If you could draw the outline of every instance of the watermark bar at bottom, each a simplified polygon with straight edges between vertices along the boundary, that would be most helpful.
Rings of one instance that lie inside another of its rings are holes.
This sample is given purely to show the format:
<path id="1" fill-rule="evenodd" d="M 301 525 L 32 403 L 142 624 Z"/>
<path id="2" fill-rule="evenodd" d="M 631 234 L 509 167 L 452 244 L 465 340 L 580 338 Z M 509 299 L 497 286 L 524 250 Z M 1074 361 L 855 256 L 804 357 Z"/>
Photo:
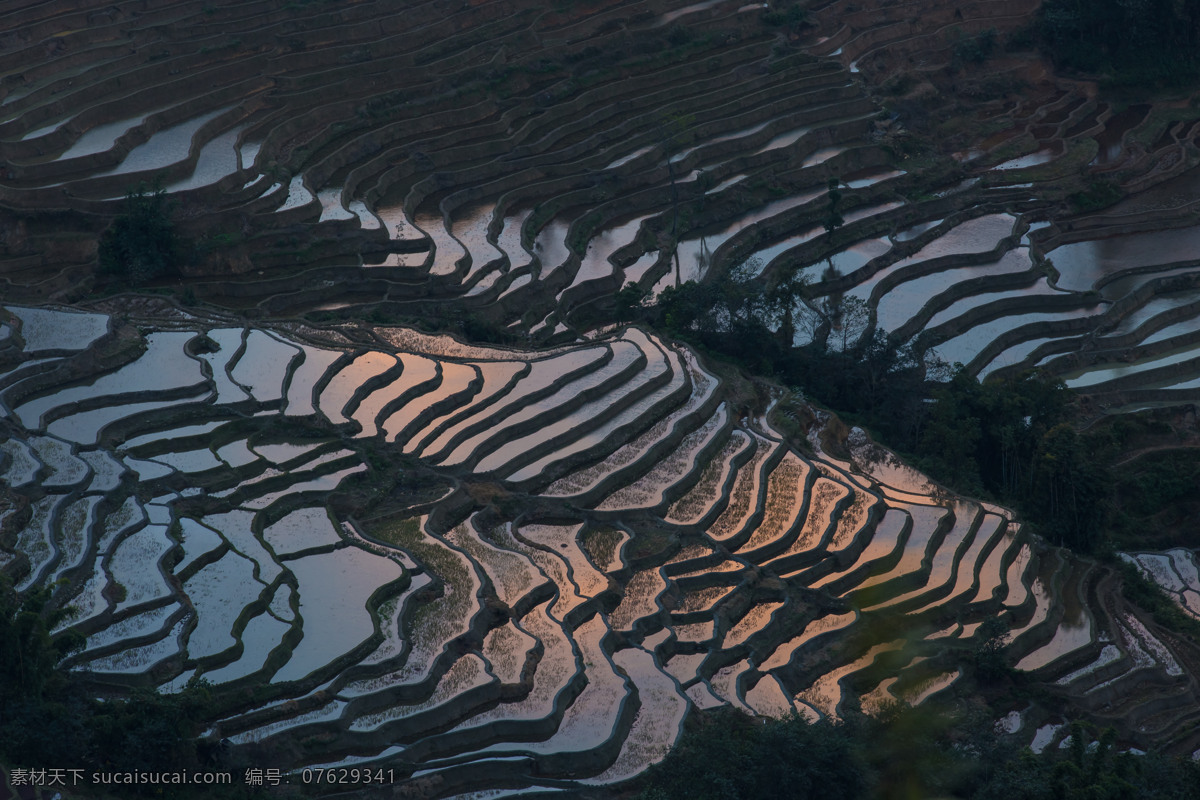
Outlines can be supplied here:
<path id="1" fill-rule="evenodd" d="M 66 787 L 97 785 L 113 786 L 128 785 L 231 785 L 234 781 L 233 773 L 218 771 L 94 771 L 66 768 L 14 768 L 9 771 L 8 779 L 11 786 Z M 249 786 L 277 786 L 292 782 L 293 777 L 305 784 L 369 784 L 394 783 L 396 772 L 392 769 L 349 768 L 308 768 L 288 774 L 274 768 L 247 768 L 242 777 L 242 784 Z M 0 786 L 4 773 L 0 768 Z"/>
<path id="2" fill-rule="evenodd" d="M 12 768 L 8 775 L 10 786 L 45 786 L 124 785 L 226 785 L 234 783 L 232 773 L 217 771 L 90 771 L 82 769 L 60 768 Z"/>

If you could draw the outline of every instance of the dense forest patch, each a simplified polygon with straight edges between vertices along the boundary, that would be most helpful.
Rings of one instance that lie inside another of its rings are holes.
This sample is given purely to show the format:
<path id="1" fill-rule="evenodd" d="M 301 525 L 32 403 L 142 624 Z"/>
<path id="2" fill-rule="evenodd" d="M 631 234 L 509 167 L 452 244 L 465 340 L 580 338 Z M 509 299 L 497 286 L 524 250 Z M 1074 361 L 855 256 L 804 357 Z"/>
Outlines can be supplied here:
<path id="1" fill-rule="evenodd" d="M 1142 0 L 1136 3 L 1117 0 L 1099 0 L 1083 3 L 1072 0 L 1046 0 L 1040 11 L 1037 24 L 1043 50 L 1059 67 L 1069 70 L 1103 75 L 1108 82 L 1117 85 L 1142 84 L 1180 86 L 1194 82 L 1200 74 L 1200 4 L 1194 0 Z"/>

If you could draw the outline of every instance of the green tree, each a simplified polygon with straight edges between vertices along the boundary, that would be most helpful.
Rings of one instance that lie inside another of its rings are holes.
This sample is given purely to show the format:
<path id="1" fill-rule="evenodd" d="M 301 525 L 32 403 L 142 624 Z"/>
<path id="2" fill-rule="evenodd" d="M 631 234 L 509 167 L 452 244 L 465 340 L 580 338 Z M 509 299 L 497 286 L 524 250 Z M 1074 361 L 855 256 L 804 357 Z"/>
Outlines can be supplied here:
<path id="1" fill-rule="evenodd" d="M 837 176 L 829 178 L 827 185 L 827 204 L 826 215 L 823 221 L 823 226 L 827 233 L 831 234 L 843 225 L 845 221 L 840 212 L 839 206 L 842 195 L 840 189 L 840 180 Z"/>
<path id="2" fill-rule="evenodd" d="M 838 341 L 838 350 L 843 353 L 848 352 L 861 341 L 870 324 L 870 308 L 866 300 L 854 295 L 846 295 L 838 298 L 836 305 L 831 310 L 831 322 Z"/>
<path id="3" fill-rule="evenodd" d="M 11 693 L 38 698 L 42 697 L 58 677 L 53 668 L 65 655 L 83 646 L 83 637 L 76 632 L 53 639 L 49 631 L 70 614 L 66 608 L 52 611 L 47 608 L 53 587 L 42 587 L 31 591 L 23 598 L 19 598 L 6 580 L 0 579 L 0 698 Z"/>
<path id="4" fill-rule="evenodd" d="M 162 187 L 152 190 L 143 184 L 127 194 L 123 209 L 103 235 L 100 242 L 98 255 L 101 269 L 138 285 L 176 272 L 182 249 L 181 242 L 171 218 L 171 206 Z"/>
<path id="5" fill-rule="evenodd" d="M 1048 534 L 1057 538 L 1058 543 L 1089 551 L 1096 544 L 1104 516 L 1107 480 L 1104 469 L 1088 451 L 1085 440 L 1067 423 L 1062 423 L 1050 429 L 1040 442 L 1036 456 L 1032 499 Z"/>
<path id="6" fill-rule="evenodd" d="M 649 292 L 633 281 L 629 281 L 615 296 L 615 305 L 616 319 L 620 322 L 632 321 L 641 307 Z"/>
<path id="7" fill-rule="evenodd" d="M 1194 81 L 1200 74 L 1200 0 L 1046 0 L 1039 12 L 1037 26 L 1044 52 L 1061 67 L 1091 73 L 1103 73 L 1114 83 L 1129 84 L 1163 83 L 1176 85 Z"/>
<path id="8" fill-rule="evenodd" d="M 696 728 L 686 734 L 669 756 L 651 771 L 642 800 L 741 800 L 758 797 L 793 798 L 797 800 L 820 797 L 826 800 L 851 800 L 862 796 L 868 785 L 868 768 L 861 749 L 849 728 L 823 721 L 812 725 L 797 717 L 761 720 L 729 708 L 705 715 Z"/>
<path id="9" fill-rule="evenodd" d="M 832 246 L 833 233 L 846 223 L 839 208 L 842 195 L 840 189 L 840 179 L 832 176 L 827 183 L 827 202 L 826 213 L 822 223 L 830 243 L 830 247 L 827 259 L 827 268 L 822 279 L 829 280 L 838 277 L 838 273 L 833 263 L 834 250 Z"/>
<path id="10" fill-rule="evenodd" d="M 976 800 L 1126 800 L 1184 800 L 1195 796 L 1196 779 L 1200 774 L 1200 768 L 1188 759 L 1169 759 L 1152 753 L 1142 756 L 1114 752 L 1115 732 L 1111 727 L 1098 734 L 1092 729 L 1077 722 L 1071 725 L 1069 745 L 1065 749 L 1051 748 L 1038 756 L 1026 749 L 1021 756 L 1001 762 L 985 784 L 974 793 Z"/>
<path id="11" fill-rule="evenodd" d="M 784 275 L 777 275 L 776 279 L 770 284 L 762 298 L 762 308 L 774 319 L 778 319 L 778 335 L 781 347 L 791 348 L 795 340 L 797 307 L 803 305 L 803 299 L 807 292 L 807 279 L 794 267 L 784 271 Z M 742 266 L 751 269 L 755 275 L 762 272 L 763 266 L 761 259 L 752 259 Z"/>
<path id="12" fill-rule="evenodd" d="M 1009 642 L 1009 629 L 1000 617 L 989 617 L 980 626 L 978 634 L 980 642 L 973 654 L 974 664 L 979 675 L 986 679 L 994 679 L 1002 676 L 1009 672 L 1003 653 Z"/>
<path id="13" fill-rule="evenodd" d="M 678 187 L 674 167 L 675 159 L 674 151 L 691 139 L 689 128 L 695 123 L 695 115 L 673 112 L 659 116 L 656 125 L 657 137 L 666 157 L 672 196 L 672 216 L 671 237 L 676 273 L 676 286 L 680 284 L 681 270 L 678 249 L 679 205 Z"/>

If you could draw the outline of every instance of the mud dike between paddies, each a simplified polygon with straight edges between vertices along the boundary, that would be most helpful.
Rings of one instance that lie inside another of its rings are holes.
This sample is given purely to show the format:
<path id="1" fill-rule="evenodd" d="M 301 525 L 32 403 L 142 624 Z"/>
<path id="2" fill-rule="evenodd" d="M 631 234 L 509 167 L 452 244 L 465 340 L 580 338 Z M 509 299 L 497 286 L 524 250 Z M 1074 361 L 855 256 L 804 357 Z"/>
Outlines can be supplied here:
<path id="1" fill-rule="evenodd" d="M 999 615 L 1013 631 L 1009 659 L 1086 697 L 1150 675 L 1181 692 L 1192 685 L 1171 648 L 1126 609 L 1094 602 L 1094 569 L 1027 539 L 1004 509 L 949 496 L 855 432 L 845 441 L 849 461 L 824 453 L 818 424 L 806 443 L 786 440 L 766 414 L 740 414 L 725 401 L 722 383 L 690 352 L 634 328 L 578 345 L 528 353 L 478 347 L 399 328 L 240 327 L 230 320 L 174 314 L 172 319 L 12 307 L 7 309 L 0 394 L 3 407 L 4 567 L 21 591 L 56 583 L 53 603 L 76 607 L 68 625 L 87 635 L 87 645 L 65 663 L 103 694 L 140 684 L 176 692 L 194 676 L 256 700 L 213 723 L 206 736 L 262 745 L 291 769 L 334 764 L 383 764 L 436 797 L 490 789 L 567 790 L 627 780 L 664 756 L 690 710 L 728 704 L 762 715 L 836 716 L 846 709 L 953 692 L 981 621 Z"/>

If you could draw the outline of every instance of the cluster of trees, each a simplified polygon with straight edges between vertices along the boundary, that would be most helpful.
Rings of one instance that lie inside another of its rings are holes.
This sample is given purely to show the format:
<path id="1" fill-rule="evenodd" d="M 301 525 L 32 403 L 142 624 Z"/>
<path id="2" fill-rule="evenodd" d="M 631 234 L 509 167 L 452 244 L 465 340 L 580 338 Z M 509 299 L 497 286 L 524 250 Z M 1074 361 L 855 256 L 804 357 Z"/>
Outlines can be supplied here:
<path id="1" fill-rule="evenodd" d="M 993 496 L 1016 507 L 1037 524 L 1041 533 L 1057 543 L 1088 552 L 1096 546 L 1108 512 L 1107 498 L 1112 483 L 1105 466 L 1111 455 L 1112 442 L 1104 437 L 1081 435 L 1071 424 L 1071 393 L 1058 380 L 1034 371 L 982 384 L 960 369 L 951 380 L 930 390 L 927 418 L 918 438 L 903 441 L 904 448 L 914 453 L 920 466 L 935 477 L 964 490 Z"/>
<path id="2" fill-rule="evenodd" d="M 987 60 L 995 50 L 997 41 L 997 31 L 993 27 L 975 35 L 965 35 L 960 33 L 953 46 L 953 65 L 959 65 L 968 63 L 978 65 Z"/>
<path id="3" fill-rule="evenodd" d="M 1046 0 L 1039 13 L 1037 27 L 1043 49 L 1059 66 L 1088 73 L 1103 74 L 1117 84 L 1160 84 L 1177 85 L 1194 81 L 1200 74 L 1200 0 Z"/>
<path id="4" fill-rule="evenodd" d="M 981 384 L 961 369 L 945 382 L 928 382 L 930 367 L 911 343 L 902 343 L 883 330 L 870 333 L 866 304 L 854 297 L 831 298 L 818 305 L 805 302 L 802 282 L 785 279 L 765 289 L 754 278 L 761 266 L 752 263 L 703 284 L 690 283 L 663 291 L 653 311 L 657 322 L 674 335 L 729 358 L 750 370 L 801 388 L 808 395 L 868 428 L 935 478 L 966 493 L 991 497 L 1018 508 L 1054 541 L 1085 551 L 1095 547 L 1109 509 L 1107 500 L 1112 484 L 1104 464 L 1111 458 L 1112 443 L 1103 437 L 1079 435 L 1071 424 L 1072 394 L 1054 378 L 1035 372 Z"/>
<path id="5" fill-rule="evenodd" d="M 808 11 L 799 2 L 784 6 L 776 3 L 774 9 L 764 5 L 765 9 L 761 16 L 762 21 L 768 26 L 785 28 L 790 32 L 798 32 L 809 23 Z"/>
<path id="6" fill-rule="evenodd" d="M 100 241 L 98 253 L 101 270 L 137 286 L 157 278 L 176 273 L 184 248 L 183 243 L 175 228 L 171 215 L 171 205 L 163 188 L 151 189 L 143 185 L 127 193 L 123 210 L 104 233 Z"/>
<path id="7" fill-rule="evenodd" d="M 840 723 L 821 721 L 810 725 L 796 716 L 779 720 L 758 720 L 732 709 L 721 709 L 704 717 L 661 764 L 651 770 L 640 800 L 738 800 L 754 797 L 839 800 L 948 797 L 997 800 L 1179 800 L 1194 797 L 1200 776 L 1200 766 L 1192 762 L 1153 755 L 1139 756 L 1115 753 L 1112 729 L 1098 735 L 1078 724 L 1072 726 L 1070 747 L 1049 749 L 1039 756 L 994 734 L 989 716 L 963 721 L 929 710 L 894 707 L 876 718 L 851 713 Z"/>
<path id="8" fill-rule="evenodd" d="M 0 576 L 0 764 L 26 768 L 59 768 L 119 772 L 171 772 L 214 768 L 216 753 L 199 744 L 195 737 L 211 699 L 205 686 L 194 686 L 175 696 L 162 696 L 149 689 L 136 692 L 126 699 L 101 702 L 57 665 L 64 656 L 83 645 L 83 636 L 71 630 L 52 636 L 50 632 L 70 611 L 55 609 L 49 601 L 53 587 L 43 587 L 18 596 L 8 580 Z M 206 786 L 193 791 L 176 786 L 180 796 L 214 796 L 214 787 Z M 133 794 L 158 794 L 161 786 L 128 786 L 124 790 Z M 236 785 L 217 789 L 227 797 L 244 796 Z"/>
<path id="9" fill-rule="evenodd" d="M 1113 558 L 1112 564 L 1120 574 L 1122 593 L 1130 602 L 1151 613 L 1156 623 L 1171 631 L 1184 634 L 1194 641 L 1200 641 L 1200 622 L 1175 602 L 1169 594 L 1143 573 L 1139 568 L 1124 560 Z"/>
<path id="10" fill-rule="evenodd" d="M 852 415 L 866 415 L 890 428 L 912 427 L 919 409 L 925 369 L 909 345 L 902 344 L 882 331 L 866 336 L 868 313 L 864 303 L 850 296 L 816 306 L 803 302 L 804 283 L 786 278 L 765 289 L 753 278 L 761 266 L 751 261 L 731 273 L 701 284 L 691 282 L 662 291 L 652 312 L 653 320 L 673 334 L 734 360 L 754 372 L 774 376 L 791 385 L 797 385 L 826 404 Z"/>
<path id="11" fill-rule="evenodd" d="M 1123 443 L 1122 452 L 1128 453 L 1144 443 L 1151 445 L 1140 457 L 1114 457 L 1111 471 L 1113 483 L 1110 501 L 1114 509 L 1108 525 L 1115 544 L 1136 549 L 1165 549 L 1176 546 L 1191 546 L 1189 540 L 1195 530 L 1195 521 L 1200 515 L 1200 452 L 1189 446 L 1169 424 L 1153 418 L 1115 419 L 1109 426 L 1109 436 L 1115 442 Z M 1164 449 L 1179 442 L 1179 450 Z"/>

